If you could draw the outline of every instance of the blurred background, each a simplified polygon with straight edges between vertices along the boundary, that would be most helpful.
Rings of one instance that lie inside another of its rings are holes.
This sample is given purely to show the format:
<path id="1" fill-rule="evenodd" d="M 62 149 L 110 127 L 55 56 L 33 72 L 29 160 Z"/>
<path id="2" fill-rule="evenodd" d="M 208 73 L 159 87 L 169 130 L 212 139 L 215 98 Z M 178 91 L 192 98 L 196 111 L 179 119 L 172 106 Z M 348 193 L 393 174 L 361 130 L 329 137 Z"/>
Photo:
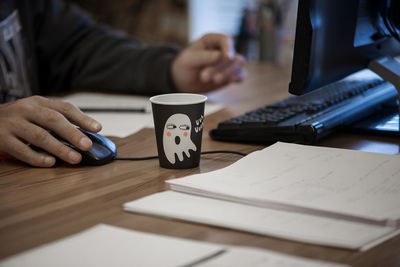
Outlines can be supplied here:
<path id="1" fill-rule="evenodd" d="M 125 32 L 144 43 L 150 44 L 159 43 L 170 43 L 183 48 L 191 41 L 206 33 L 215 32 L 227 34 L 234 38 L 236 50 L 242 54 L 250 61 L 265 61 L 290 66 L 291 64 L 294 41 L 297 6 L 297 0 L 120 0 L 116 1 L 102 0 L 68 0 L 76 3 L 92 14 L 94 19 L 101 23 Z"/>

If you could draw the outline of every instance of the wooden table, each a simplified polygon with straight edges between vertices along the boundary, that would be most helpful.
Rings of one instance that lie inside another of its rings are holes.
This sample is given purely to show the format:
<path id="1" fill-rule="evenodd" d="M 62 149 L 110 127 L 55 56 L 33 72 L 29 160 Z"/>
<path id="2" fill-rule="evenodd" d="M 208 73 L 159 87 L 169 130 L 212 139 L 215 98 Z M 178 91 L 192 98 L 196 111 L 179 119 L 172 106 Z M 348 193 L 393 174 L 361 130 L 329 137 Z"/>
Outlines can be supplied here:
<path id="1" fill-rule="evenodd" d="M 366 252 L 361 252 L 313 245 L 210 226 L 124 212 L 121 207 L 123 203 L 157 192 L 166 190 L 165 180 L 218 169 L 229 165 L 241 157 L 229 154 L 202 155 L 200 167 L 194 169 L 180 170 L 160 169 L 157 159 L 137 162 L 116 161 L 104 166 L 96 167 L 81 167 L 61 165 L 49 169 L 33 168 L 16 161 L 5 161 L 0 163 L 0 259 L 5 257 L 78 232 L 99 223 L 104 223 L 136 230 L 190 239 L 226 244 L 256 247 L 305 257 L 349 264 L 355 266 L 400 266 L 400 235 Z M 254 64 L 248 64 L 249 77 L 243 84 L 231 86 L 209 95 L 209 100 L 228 105 L 225 109 L 206 118 L 203 140 L 203 151 L 225 149 L 249 152 L 263 148 L 263 146 L 212 141 L 208 135 L 208 131 L 216 126 L 218 122 L 252 109 L 281 100 L 289 96 L 287 89 L 291 73 L 286 68 L 270 65 Z M 394 154 L 400 152 L 400 140 L 395 138 L 378 137 L 341 133 L 324 138 L 318 145 L 365 150 Z M 117 145 L 120 156 L 144 156 L 157 154 L 153 129 L 144 129 L 138 133 L 122 139 L 111 138 Z"/>

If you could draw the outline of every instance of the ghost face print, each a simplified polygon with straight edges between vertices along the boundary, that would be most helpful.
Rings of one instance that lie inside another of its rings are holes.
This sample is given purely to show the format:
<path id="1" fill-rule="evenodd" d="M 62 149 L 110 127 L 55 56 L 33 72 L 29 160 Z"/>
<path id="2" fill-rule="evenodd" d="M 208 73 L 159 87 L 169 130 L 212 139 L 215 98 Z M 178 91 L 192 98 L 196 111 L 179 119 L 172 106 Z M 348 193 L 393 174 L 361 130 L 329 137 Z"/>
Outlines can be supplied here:
<path id="1" fill-rule="evenodd" d="M 171 164 L 175 164 L 176 160 L 175 154 L 181 163 L 184 159 L 184 153 L 190 159 L 190 154 L 189 150 L 197 151 L 197 149 L 195 145 L 190 138 L 191 138 L 191 133 L 192 127 L 190 119 L 187 115 L 178 113 L 173 115 L 169 117 L 165 124 L 163 134 L 163 146 L 165 155 L 168 160 Z"/>

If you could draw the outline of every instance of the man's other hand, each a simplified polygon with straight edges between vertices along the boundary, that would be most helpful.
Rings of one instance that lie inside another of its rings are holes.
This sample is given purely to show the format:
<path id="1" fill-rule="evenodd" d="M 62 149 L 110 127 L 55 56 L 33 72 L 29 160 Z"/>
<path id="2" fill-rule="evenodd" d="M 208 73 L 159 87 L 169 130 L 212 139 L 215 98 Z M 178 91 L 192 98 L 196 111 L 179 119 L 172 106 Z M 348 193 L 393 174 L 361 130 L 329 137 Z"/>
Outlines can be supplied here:
<path id="1" fill-rule="evenodd" d="M 216 89 L 233 82 L 241 82 L 246 76 L 244 69 L 245 60 L 240 54 L 235 54 L 231 38 L 225 35 L 219 34 L 207 34 L 193 43 L 179 54 L 172 64 L 172 79 L 177 89 L 182 92 L 200 92 L 204 93 Z"/>
<path id="2" fill-rule="evenodd" d="M 83 151 L 88 151 L 92 145 L 92 141 L 76 128 L 76 125 L 88 131 L 97 132 L 101 130 L 101 124 L 86 115 L 73 105 L 69 103 L 37 96 L 33 96 L 20 100 L 0 105 L 0 155 L 10 155 L 33 166 L 42 167 L 52 167 L 55 163 L 55 159 L 53 155 L 69 163 L 76 164 L 81 161 L 81 154 L 64 145 L 51 135 L 48 131 L 53 131 Z M 34 145 L 48 152 L 52 155 L 41 153 L 32 150 L 28 144 Z"/>

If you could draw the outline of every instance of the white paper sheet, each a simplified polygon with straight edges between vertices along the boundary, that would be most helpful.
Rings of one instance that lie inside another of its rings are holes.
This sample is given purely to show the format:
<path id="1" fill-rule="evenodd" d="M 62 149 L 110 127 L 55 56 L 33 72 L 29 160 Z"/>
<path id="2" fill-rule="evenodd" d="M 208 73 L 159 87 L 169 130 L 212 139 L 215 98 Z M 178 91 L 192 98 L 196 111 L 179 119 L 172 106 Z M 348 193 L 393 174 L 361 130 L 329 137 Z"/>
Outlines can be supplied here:
<path id="1" fill-rule="evenodd" d="M 151 112 L 151 104 L 149 101 L 149 97 L 141 96 L 115 94 L 95 93 L 86 92 L 84 93 L 77 93 L 66 96 L 58 99 L 69 102 L 79 107 L 84 108 L 143 108 L 147 110 L 145 111 Z"/>
<path id="2" fill-rule="evenodd" d="M 151 104 L 148 97 L 128 95 L 105 94 L 99 93 L 76 93 L 59 99 L 73 104 L 81 108 L 144 108 L 147 113 L 119 112 L 85 112 L 89 115 L 101 123 L 103 127 L 101 134 L 107 136 L 125 137 L 135 133 L 144 128 L 154 128 L 152 113 L 151 112 Z M 222 105 L 207 102 L 205 106 L 205 115 L 211 114 L 223 108 Z"/>
<path id="3" fill-rule="evenodd" d="M 116 266 L 121 267 L 144 266 L 182 266 L 202 259 L 223 250 L 223 247 L 215 245 L 143 233 L 106 225 L 100 225 L 85 231 L 58 241 L 40 247 L 15 256 L 4 261 L 0 262 L 0 267 L 81 267 L 88 266 L 105 267 Z"/>
<path id="4" fill-rule="evenodd" d="M 82 232 L 14 256 L 0 262 L 0 267 L 86 267 L 90 266 L 103 267 L 117 266 L 122 267 L 129 267 L 136 266 L 140 267 L 171 266 L 269 266 L 292 267 L 313 267 L 320 266 L 327 267 L 344 266 L 320 261 L 316 261 L 262 250 L 243 247 L 233 247 L 175 238 L 139 232 L 107 225 L 98 225 Z"/>
<path id="5" fill-rule="evenodd" d="M 380 242 L 374 242 L 379 239 L 381 243 L 395 231 L 395 228 L 365 224 L 292 212 L 263 208 L 209 198 L 202 197 L 171 191 L 165 191 L 124 204 L 124 210 L 129 211 L 178 219 L 241 230 L 254 233 L 321 245 L 333 246 L 350 249 L 362 249 L 364 246 L 370 248 L 369 244 L 373 243 L 376 245 Z"/>
<path id="6" fill-rule="evenodd" d="M 303 266 L 318 267 L 334 267 L 345 266 L 345 265 L 329 263 L 321 261 L 312 261 L 305 262 L 303 258 L 288 256 L 283 256 L 282 254 L 273 252 L 256 249 L 242 248 L 233 248 L 229 250 L 229 253 L 222 253 L 219 257 L 215 257 L 197 266 L 202 267 L 271 267 L 299 267 Z"/>
<path id="7" fill-rule="evenodd" d="M 355 217 L 393 226 L 398 224 L 400 217 L 400 156 L 350 150 L 290 144 L 279 142 L 271 146 L 248 155 L 230 166 L 216 171 L 168 181 L 172 189 L 185 192 L 193 192 L 198 194 L 248 203 L 259 206 L 284 208 L 301 210 L 305 212 L 315 212 L 343 216 L 348 218 Z"/>

